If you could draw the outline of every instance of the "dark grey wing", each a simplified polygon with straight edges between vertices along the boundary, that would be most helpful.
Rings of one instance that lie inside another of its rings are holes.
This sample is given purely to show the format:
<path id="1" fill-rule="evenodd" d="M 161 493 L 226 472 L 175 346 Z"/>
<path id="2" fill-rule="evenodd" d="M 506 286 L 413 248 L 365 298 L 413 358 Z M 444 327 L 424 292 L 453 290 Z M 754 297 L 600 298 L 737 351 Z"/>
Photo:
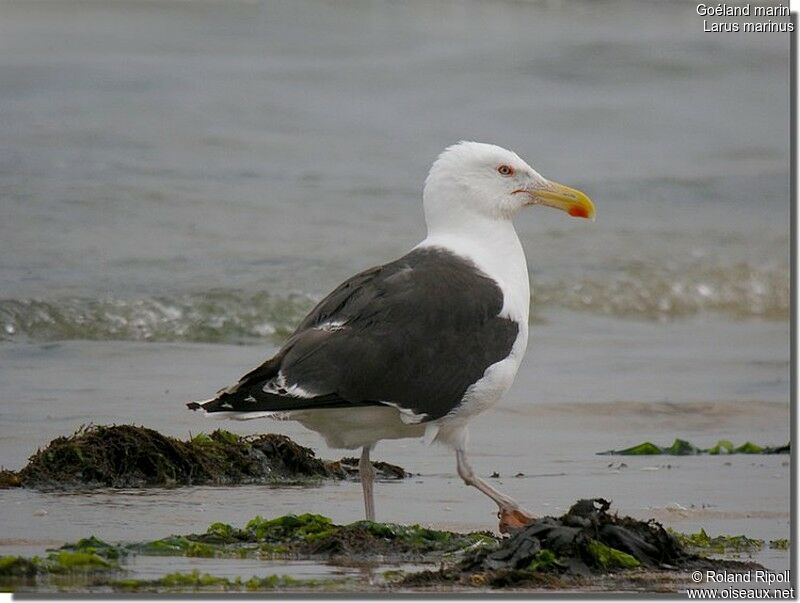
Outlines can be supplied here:
<path id="1" fill-rule="evenodd" d="M 297 391 L 286 386 L 286 370 L 291 367 L 283 366 L 287 354 L 300 341 L 305 340 L 307 344 L 315 338 L 314 328 L 346 306 L 353 307 L 358 299 L 363 299 L 367 293 L 368 284 L 384 270 L 386 266 L 378 266 L 364 271 L 352 277 L 340 285 L 314 307 L 302 321 L 278 353 L 258 367 L 246 374 L 233 386 L 220 390 L 215 398 L 203 403 L 193 402 L 188 404 L 190 409 L 197 410 L 201 408 L 209 412 L 255 412 L 289 410 L 323 407 L 329 408 L 359 405 L 346 400 L 333 393 L 302 397 L 297 395 Z"/>
<path id="2" fill-rule="evenodd" d="M 499 286 L 469 263 L 444 249 L 418 249 L 394 262 L 360 273 L 337 288 L 311 311 L 277 355 L 263 364 L 202 408 L 211 411 L 281 411 L 369 404 L 391 404 L 431 420 L 444 416 L 459 405 L 468 387 L 480 379 L 488 367 L 508 356 L 518 333 L 518 323 L 498 316 L 504 303 Z"/>

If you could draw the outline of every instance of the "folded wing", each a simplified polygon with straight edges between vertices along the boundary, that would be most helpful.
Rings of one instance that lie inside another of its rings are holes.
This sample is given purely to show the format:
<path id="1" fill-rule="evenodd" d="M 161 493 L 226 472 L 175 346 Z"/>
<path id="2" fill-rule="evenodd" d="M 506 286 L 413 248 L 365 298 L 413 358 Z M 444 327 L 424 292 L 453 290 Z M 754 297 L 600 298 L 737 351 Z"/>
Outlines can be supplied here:
<path id="1" fill-rule="evenodd" d="M 391 263 L 364 271 L 340 285 L 310 312 L 278 353 L 206 403 L 190 403 L 190 408 L 212 412 L 263 413 L 387 404 L 421 420 L 432 420 L 444 416 L 459 405 L 467 389 L 482 377 L 487 367 L 508 357 L 518 333 L 518 323 L 498 316 L 503 306 L 503 294 L 497 284 L 466 260 L 440 248 L 420 248 Z"/>

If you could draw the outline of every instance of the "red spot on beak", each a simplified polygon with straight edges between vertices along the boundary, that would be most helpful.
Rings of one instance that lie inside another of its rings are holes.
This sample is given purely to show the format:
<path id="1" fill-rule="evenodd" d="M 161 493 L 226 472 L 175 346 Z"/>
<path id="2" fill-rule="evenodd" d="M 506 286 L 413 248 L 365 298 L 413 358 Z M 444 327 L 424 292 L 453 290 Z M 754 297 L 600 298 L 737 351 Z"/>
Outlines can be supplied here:
<path id="1" fill-rule="evenodd" d="M 576 205 L 569 208 L 568 213 L 569 215 L 574 217 L 589 218 L 589 214 L 587 209 L 581 206 Z"/>

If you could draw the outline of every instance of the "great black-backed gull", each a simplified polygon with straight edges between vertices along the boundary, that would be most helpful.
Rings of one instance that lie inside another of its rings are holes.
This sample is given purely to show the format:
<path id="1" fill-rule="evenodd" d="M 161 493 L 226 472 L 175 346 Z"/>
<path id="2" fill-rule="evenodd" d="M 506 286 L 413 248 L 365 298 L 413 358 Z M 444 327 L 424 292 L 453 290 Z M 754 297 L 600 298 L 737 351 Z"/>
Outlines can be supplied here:
<path id="1" fill-rule="evenodd" d="M 274 356 L 208 401 L 190 403 L 188 407 L 237 419 L 265 417 L 295 420 L 320 434 L 332 448 L 362 449 L 359 465 L 367 519 L 374 520 L 373 471 L 369 453 L 379 440 L 425 436 L 455 449 L 458 475 L 498 504 L 501 531 L 527 523 L 531 517 L 517 503 L 478 477 L 468 462 L 466 454 L 468 420 L 496 404 L 512 384 L 527 345 L 530 292 L 526 257 L 511 220 L 517 211 L 533 204 L 559 208 L 573 216 L 594 219 L 595 207 L 585 193 L 545 179 L 515 153 L 497 146 L 465 141 L 446 149 L 434 162 L 424 185 L 423 200 L 428 237 L 400 259 L 366 270 L 344 282 L 314 308 Z"/>

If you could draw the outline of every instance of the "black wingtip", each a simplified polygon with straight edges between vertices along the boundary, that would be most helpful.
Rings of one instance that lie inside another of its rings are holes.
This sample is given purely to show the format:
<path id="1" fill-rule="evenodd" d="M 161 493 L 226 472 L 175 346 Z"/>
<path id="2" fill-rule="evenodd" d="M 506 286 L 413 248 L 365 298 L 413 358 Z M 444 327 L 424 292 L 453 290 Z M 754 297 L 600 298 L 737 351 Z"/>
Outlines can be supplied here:
<path id="1" fill-rule="evenodd" d="M 194 411 L 202 409 L 202 407 L 199 403 L 195 402 L 190 402 L 186 404 L 189 409 Z"/>

